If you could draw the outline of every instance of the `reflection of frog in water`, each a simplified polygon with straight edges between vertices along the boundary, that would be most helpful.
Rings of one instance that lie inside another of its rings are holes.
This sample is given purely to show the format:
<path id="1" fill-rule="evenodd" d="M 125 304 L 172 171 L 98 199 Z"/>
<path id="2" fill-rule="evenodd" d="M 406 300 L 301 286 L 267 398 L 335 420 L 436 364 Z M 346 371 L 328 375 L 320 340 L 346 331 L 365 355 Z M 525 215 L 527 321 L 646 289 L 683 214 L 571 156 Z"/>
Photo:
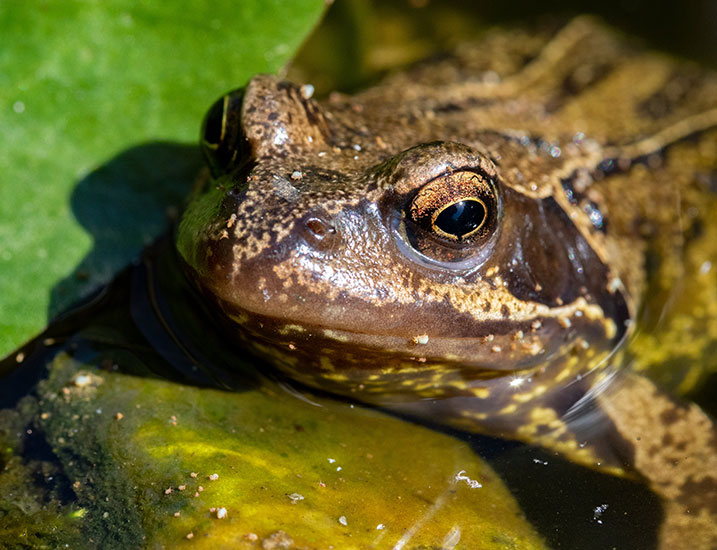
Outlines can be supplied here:
<path id="1" fill-rule="evenodd" d="M 639 368 L 664 360 L 638 331 L 643 316 L 665 343 L 677 332 L 673 353 L 684 365 L 717 340 L 717 300 L 707 301 L 717 289 L 710 262 L 717 257 L 710 247 L 717 161 L 717 78 L 696 68 L 630 49 L 589 19 L 577 19 L 553 37 L 500 32 L 437 63 L 421 65 L 355 97 L 333 96 L 323 104 L 310 99 L 310 90 L 266 76 L 254 78 L 243 91 L 227 95 L 212 108 L 205 123 L 204 146 L 215 178 L 209 190 L 194 200 L 181 223 L 177 245 L 191 275 L 230 321 L 242 343 L 290 376 L 309 385 L 473 431 L 517 439 L 555 449 L 574 461 L 616 474 L 637 473 L 664 499 L 666 515 L 661 540 L 664 548 L 714 548 L 717 544 L 717 451 L 713 423 L 694 405 L 679 405 L 642 376 L 610 367 L 629 361 L 620 344 L 631 338 L 646 354 L 629 359 Z M 672 299 L 672 322 L 659 314 Z"/>

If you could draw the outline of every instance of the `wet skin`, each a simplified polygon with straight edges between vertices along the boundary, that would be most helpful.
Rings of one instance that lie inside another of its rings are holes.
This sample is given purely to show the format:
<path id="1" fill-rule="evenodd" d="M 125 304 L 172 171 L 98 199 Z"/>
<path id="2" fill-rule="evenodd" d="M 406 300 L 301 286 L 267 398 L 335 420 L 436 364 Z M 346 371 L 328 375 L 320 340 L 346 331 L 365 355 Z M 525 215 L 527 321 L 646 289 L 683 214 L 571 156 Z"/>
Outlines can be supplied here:
<path id="1" fill-rule="evenodd" d="M 637 371 L 658 372 L 667 356 L 695 381 L 708 366 L 707 356 L 717 340 L 717 296 L 710 300 L 717 281 L 710 265 L 717 261 L 715 193 L 717 186 L 717 76 L 698 67 L 631 47 L 594 21 L 582 17 L 556 32 L 497 31 L 441 60 L 417 66 L 353 97 L 333 93 L 324 103 L 312 99 L 308 88 L 260 75 L 213 106 L 206 119 L 202 142 L 213 178 L 185 211 L 176 242 L 188 273 L 243 345 L 301 383 L 468 430 L 520 440 L 557 450 L 574 461 L 618 475 L 639 475 L 665 500 L 661 548 L 711 548 L 717 546 L 717 443 L 713 423 L 696 405 L 677 402 Z"/>

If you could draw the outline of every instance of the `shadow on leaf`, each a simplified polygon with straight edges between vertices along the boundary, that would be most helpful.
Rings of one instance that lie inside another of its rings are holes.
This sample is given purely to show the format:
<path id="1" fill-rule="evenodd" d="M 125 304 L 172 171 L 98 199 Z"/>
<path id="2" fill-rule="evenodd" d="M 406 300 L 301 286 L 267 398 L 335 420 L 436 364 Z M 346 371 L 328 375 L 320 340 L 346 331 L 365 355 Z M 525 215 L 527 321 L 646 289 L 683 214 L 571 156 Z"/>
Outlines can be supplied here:
<path id="1" fill-rule="evenodd" d="M 70 200 L 74 216 L 93 238 L 93 248 L 69 276 L 59 282 L 52 290 L 48 317 L 53 318 L 102 285 L 109 283 L 116 274 L 138 257 L 143 249 L 165 233 L 180 210 L 202 165 L 199 147 L 172 143 L 151 143 L 126 150 L 92 172 L 78 183 Z"/>

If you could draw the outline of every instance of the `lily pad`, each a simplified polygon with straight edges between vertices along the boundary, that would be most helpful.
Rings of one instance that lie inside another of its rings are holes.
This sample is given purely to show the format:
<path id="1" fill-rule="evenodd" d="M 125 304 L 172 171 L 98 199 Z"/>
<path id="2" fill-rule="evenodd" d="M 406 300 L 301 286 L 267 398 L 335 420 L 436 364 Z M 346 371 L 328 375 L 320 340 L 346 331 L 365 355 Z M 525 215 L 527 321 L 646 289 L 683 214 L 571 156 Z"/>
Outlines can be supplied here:
<path id="1" fill-rule="evenodd" d="M 167 227 L 168 208 L 182 204 L 200 160 L 196 148 L 169 146 L 168 141 L 194 144 L 203 112 L 219 94 L 243 84 L 253 73 L 277 71 L 289 58 L 324 11 L 324 0 L 255 0 L 149 4 L 118 0 L 97 4 L 77 0 L 37 2 L 0 5 L 0 163 L 3 176 L 0 191 L 0 358 L 43 329 L 49 318 L 106 282 Z M 131 146 L 149 143 L 139 154 L 118 155 Z M 115 157 L 120 160 L 100 170 L 95 169 Z M 76 187 L 83 193 L 73 195 Z"/>
<path id="2" fill-rule="evenodd" d="M 372 410 L 324 398 L 299 399 L 274 384 L 232 393 L 92 369 L 61 354 L 53 363 L 48 379 L 40 383 L 33 421 L 59 459 L 78 502 L 56 508 L 54 517 L 71 536 L 79 526 L 86 537 L 78 548 L 167 548 L 171 547 L 218 548 L 448 548 L 519 549 L 545 548 L 496 474 L 462 441 Z M 21 529 L 34 524 L 34 513 L 14 517 Z M 7 488 L 9 473 L 0 474 L 0 494 Z"/>

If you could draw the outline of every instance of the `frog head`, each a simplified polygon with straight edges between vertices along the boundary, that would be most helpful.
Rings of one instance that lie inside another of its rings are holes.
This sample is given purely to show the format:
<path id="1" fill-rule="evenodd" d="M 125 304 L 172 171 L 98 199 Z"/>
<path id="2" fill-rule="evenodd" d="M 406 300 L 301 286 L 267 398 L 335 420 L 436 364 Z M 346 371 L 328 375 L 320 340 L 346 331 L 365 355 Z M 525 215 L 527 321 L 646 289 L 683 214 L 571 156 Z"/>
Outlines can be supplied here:
<path id="1" fill-rule="evenodd" d="M 539 395 L 602 367 L 625 335 L 631 312 L 627 292 L 594 248 L 585 211 L 570 210 L 563 186 L 551 183 L 567 163 L 522 137 L 483 130 L 473 119 L 425 114 L 431 98 L 414 104 L 335 96 L 323 105 L 310 98 L 307 89 L 267 76 L 258 76 L 242 90 L 227 95 L 214 105 L 205 120 L 202 143 L 213 176 L 206 191 L 191 202 L 178 229 L 178 247 L 189 274 L 241 343 L 295 379 L 315 387 L 377 403 L 454 396 L 483 396 L 487 407 L 496 407 L 493 397 L 520 390 Z M 544 174 L 528 173 L 526 167 L 541 167 Z M 571 170 L 584 153 L 577 152 Z"/>

